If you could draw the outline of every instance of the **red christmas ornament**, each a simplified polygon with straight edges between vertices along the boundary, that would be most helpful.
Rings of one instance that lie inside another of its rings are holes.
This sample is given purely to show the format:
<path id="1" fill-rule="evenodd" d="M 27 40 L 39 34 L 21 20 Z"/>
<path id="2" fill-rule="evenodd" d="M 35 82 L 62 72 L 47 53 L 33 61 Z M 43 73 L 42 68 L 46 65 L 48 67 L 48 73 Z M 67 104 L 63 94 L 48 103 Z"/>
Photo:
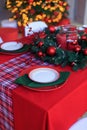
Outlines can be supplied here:
<path id="1" fill-rule="evenodd" d="M 36 54 L 40 57 L 44 56 L 43 55 L 43 52 L 41 51 L 40 51 Z"/>
<path id="2" fill-rule="evenodd" d="M 86 56 L 87 54 L 87 48 L 86 49 L 85 48 L 83 52 Z"/>
<path id="3" fill-rule="evenodd" d="M 63 2 L 61 1 L 59 1 L 59 5 L 62 6 L 63 6 Z"/>
<path id="4" fill-rule="evenodd" d="M 78 52 L 81 50 L 81 46 L 80 45 L 76 45 L 75 47 L 75 51 Z"/>
<path id="5" fill-rule="evenodd" d="M 29 3 L 31 3 L 35 0 L 29 0 Z"/>
<path id="6" fill-rule="evenodd" d="M 39 48 L 40 47 L 44 44 L 41 40 L 39 43 L 38 43 Z"/>
<path id="7" fill-rule="evenodd" d="M 87 38 L 87 37 L 83 35 L 81 38 L 82 40 L 86 40 Z"/>
<path id="8" fill-rule="evenodd" d="M 51 56 L 54 56 L 56 53 L 56 48 L 53 46 L 51 46 L 47 48 L 47 54 Z"/>
<path id="9" fill-rule="evenodd" d="M 50 33 L 51 31 L 52 33 L 55 32 L 55 26 L 49 26 Z"/>

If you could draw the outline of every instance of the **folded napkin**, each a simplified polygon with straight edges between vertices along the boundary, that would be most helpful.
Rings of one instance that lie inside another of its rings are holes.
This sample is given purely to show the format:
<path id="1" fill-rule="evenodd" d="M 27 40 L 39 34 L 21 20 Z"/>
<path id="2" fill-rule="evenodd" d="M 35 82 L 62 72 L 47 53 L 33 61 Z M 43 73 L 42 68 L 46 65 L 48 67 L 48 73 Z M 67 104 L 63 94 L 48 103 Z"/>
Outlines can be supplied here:
<path id="1" fill-rule="evenodd" d="M 0 36 L 3 40 L 5 42 L 9 41 L 13 41 L 17 39 L 18 39 L 18 29 L 17 28 L 7 27 L 1 27 L 0 30 Z"/>
<path id="2" fill-rule="evenodd" d="M 21 49 L 13 51 L 8 51 L 1 49 L 0 48 L 0 52 L 1 52 L 5 53 L 4 52 L 8 53 L 6 52 L 11 53 L 21 53 L 29 50 L 29 45 L 25 44 Z"/>
<path id="3" fill-rule="evenodd" d="M 16 84 L 21 84 L 21 85 L 33 88 L 37 88 L 44 87 L 48 86 L 59 85 L 65 82 L 68 77 L 69 77 L 70 73 L 71 72 L 60 72 L 60 78 L 54 82 L 48 83 L 39 83 L 35 82 L 30 79 L 29 78 L 27 74 L 25 74 L 22 76 L 21 76 L 14 81 Z"/>

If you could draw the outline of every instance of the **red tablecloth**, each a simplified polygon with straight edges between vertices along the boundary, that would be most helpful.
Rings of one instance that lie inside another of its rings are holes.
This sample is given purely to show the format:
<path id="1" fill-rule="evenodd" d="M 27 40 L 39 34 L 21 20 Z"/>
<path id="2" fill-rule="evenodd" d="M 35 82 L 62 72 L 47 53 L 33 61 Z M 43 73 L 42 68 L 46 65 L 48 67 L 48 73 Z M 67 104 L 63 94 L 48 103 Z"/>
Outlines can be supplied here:
<path id="1" fill-rule="evenodd" d="M 13 84 L 13 80 L 15 79 L 19 72 L 19 68 L 20 68 L 20 72 L 23 68 L 25 68 L 29 66 L 30 68 L 30 62 L 27 64 L 28 59 L 30 59 L 29 54 L 25 54 L 25 55 L 18 57 L 16 56 L 18 55 L 12 56 L 0 55 L 0 63 L 5 63 L 1 65 L 0 66 L 0 85 L 1 85 L 1 81 L 2 82 L 4 86 L 1 86 L 0 87 L 1 93 L 0 102 L 2 103 L 2 99 L 3 100 L 3 104 L 0 103 L 1 107 L 0 109 L 4 112 L 0 115 L 3 122 L 0 122 L 1 123 L 1 127 L 0 128 L 3 130 L 11 130 L 9 129 L 14 130 L 14 122 L 15 124 L 15 130 L 68 130 L 69 127 L 78 119 L 79 119 L 82 114 L 87 111 L 87 81 L 86 79 L 87 69 L 83 70 L 79 70 L 78 72 L 71 72 L 71 74 L 69 78 L 63 86 L 53 91 L 44 92 L 40 92 L 32 91 L 28 89 L 21 86 L 20 86 L 16 88 L 16 84 Z M 17 57 L 16 59 L 12 60 L 7 63 L 7 62 L 4 61 L 8 61 L 14 57 Z M 24 63 L 23 65 L 23 58 L 25 58 Z M 36 60 L 34 59 L 33 59 L 32 63 Z M 11 117 L 11 115 L 12 114 L 15 116 Z M 65 68 L 65 70 L 68 69 L 69 68 Z M 2 123 L 3 124 L 5 125 L 3 127 Z M 11 102 L 11 107 L 10 105 Z"/>
<path id="2" fill-rule="evenodd" d="M 71 72 L 71 75 L 63 86 L 53 91 L 41 92 L 33 91 L 28 89 L 21 86 L 13 90 L 13 94 L 14 114 L 15 126 L 15 130 L 68 130 L 71 125 L 77 120 L 80 118 L 83 113 L 87 111 L 87 80 L 86 76 L 87 72 L 87 69 L 83 70 L 79 70 L 78 72 Z"/>

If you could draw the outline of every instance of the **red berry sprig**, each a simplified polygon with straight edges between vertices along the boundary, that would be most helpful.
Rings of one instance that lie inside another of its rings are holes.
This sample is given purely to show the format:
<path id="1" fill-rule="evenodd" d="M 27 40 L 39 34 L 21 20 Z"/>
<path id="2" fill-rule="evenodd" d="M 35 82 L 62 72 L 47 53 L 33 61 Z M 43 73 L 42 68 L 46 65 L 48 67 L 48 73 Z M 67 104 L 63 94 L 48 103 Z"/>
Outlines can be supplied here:
<path id="1" fill-rule="evenodd" d="M 36 54 L 40 57 L 44 56 L 43 55 L 43 52 L 41 51 L 40 51 Z"/>

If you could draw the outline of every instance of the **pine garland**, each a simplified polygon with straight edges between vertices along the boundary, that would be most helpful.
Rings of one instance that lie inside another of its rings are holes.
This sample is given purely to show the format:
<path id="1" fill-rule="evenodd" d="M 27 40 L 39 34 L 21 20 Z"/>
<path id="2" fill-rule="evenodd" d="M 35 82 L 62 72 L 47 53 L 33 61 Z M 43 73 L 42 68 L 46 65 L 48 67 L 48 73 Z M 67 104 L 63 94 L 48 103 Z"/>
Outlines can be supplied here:
<path id="1" fill-rule="evenodd" d="M 67 66 L 67 65 L 72 67 L 72 69 L 76 71 L 76 70 L 85 68 L 87 64 L 87 34 L 84 33 L 82 34 L 79 33 L 79 39 L 77 41 L 77 45 L 72 45 L 76 47 L 75 48 L 74 50 L 65 49 L 61 48 L 60 44 L 58 42 L 56 37 L 58 33 L 59 35 L 60 29 L 60 28 L 56 30 L 53 31 L 51 26 L 51 28 L 46 28 L 44 31 L 37 34 L 34 34 L 34 38 L 33 43 L 30 44 L 30 50 L 36 57 L 37 58 L 38 58 L 44 61 L 44 62 L 48 62 L 52 64 L 59 65 L 61 65 L 63 67 Z"/>

